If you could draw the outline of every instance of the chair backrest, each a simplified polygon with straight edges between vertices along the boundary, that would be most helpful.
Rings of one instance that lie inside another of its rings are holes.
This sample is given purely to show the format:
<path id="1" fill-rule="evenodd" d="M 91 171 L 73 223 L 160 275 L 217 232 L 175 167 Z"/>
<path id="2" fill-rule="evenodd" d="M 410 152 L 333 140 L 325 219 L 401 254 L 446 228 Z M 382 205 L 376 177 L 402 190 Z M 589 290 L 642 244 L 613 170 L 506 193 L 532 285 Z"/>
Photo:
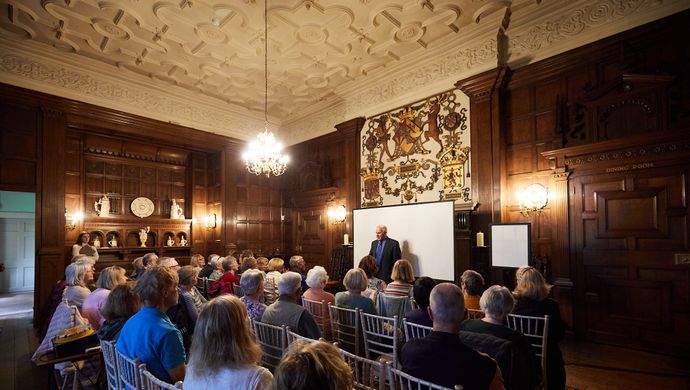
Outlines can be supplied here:
<path id="1" fill-rule="evenodd" d="M 399 334 L 398 321 L 397 315 L 392 318 L 360 312 L 365 351 L 365 356 L 369 359 L 380 358 L 384 358 L 391 361 L 395 368 L 398 364 L 398 336 Z"/>
<path id="2" fill-rule="evenodd" d="M 405 340 L 408 341 L 415 338 L 421 338 L 425 337 L 432 331 L 432 327 L 430 327 L 410 322 L 403 318 L 403 325 L 405 337 Z"/>
<path id="3" fill-rule="evenodd" d="M 327 340 L 331 340 L 330 333 L 331 335 L 330 328 L 328 317 L 329 315 L 327 303 L 324 301 L 318 301 L 307 299 L 302 296 L 302 306 L 311 313 L 316 323 L 320 330 L 322 336 Z"/>
<path id="4" fill-rule="evenodd" d="M 534 350 L 536 355 L 540 358 L 542 373 L 546 373 L 547 349 L 549 322 L 549 316 L 539 317 L 528 316 L 509 314 L 507 317 L 507 322 L 509 327 L 520 332 L 528 338 L 531 346 Z M 547 388 L 546 379 L 547 375 L 542 375 L 542 384 L 543 388 Z"/>
<path id="5" fill-rule="evenodd" d="M 294 332 L 288 327 L 286 330 L 287 343 L 288 347 L 289 345 L 296 340 L 301 340 L 305 341 L 309 343 L 316 341 L 318 341 L 304 336 L 303 336 L 295 332 Z"/>
<path id="6" fill-rule="evenodd" d="M 262 357 L 262 365 L 272 371 L 277 367 L 287 347 L 286 327 L 267 324 L 259 321 L 252 321 L 254 331 L 257 341 L 261 347 L 263 352 Z"/>
<path id="7" fill-rule="evenodd" d="M 264 286 L 264 301 L 266 305 L 270 305 L 270 304 L 274 303 L 277 298 L 276 282 L 274 278 L 266 278 Z"/>
<path id="8" fill-rule="evenodd" d="M 213 281 L 210 280 L 206 277 L 197 277 L 197 281 L 196 286 L 199 291 L 204 297 L 208 299 L 208 289 L 212 283 Z"/>
<path id="9" fill-rule="evenodd" d="M 455 390 L 417 378 L 393 367 L 390 363 L 387 363 L 387 370 L 390 389 L 394 389 L 419 390 L 423 389 L 438 390 Z M 456 385 L 455 389 L 462 389 L 462 386 Z"/>
<path id="10" fill-rule="evenodd" d="M 179 381 L 174 384 L 170 384 L 155 377 L 151 372 L 147 370 L 145 364 L 142 364 L 138 367 L 140 368 L 142 389 L 145 390 L 178 390 L 183 388 L 183 382 Z"/>
<path id="11" fill-rule="evenodd" d="M 361 332 L 359 309 L 350 309 L 333 305 L 329 302 L 328 306 L 329 310 L 331 330 L 333 341 L 336 341 L 342 349 L 360 356 Z"/>
<path id="12" fill-rule="evenodd" d="M 108 388 L 108 390 L 118 390 L 122 388 L 117 367 L 117 353 L 114 341 L 105 341 L 101 340 L 100 342 L 104 363 Z"/>
<path id="13" fill-rule="evenodd" d="M 385 364 L 381 362 L 375 361 L 361 357 L 344 350 L 340 349 L 340 353 L 345 361 L 352 370 L 354 378 L 354 388 L 364 390 L 382 390 L 386 387 Z"/>
<path id="14" fill-rule="evenodd" d="M 244 296 L 244 292 L 242 287 L 238 285 L 233 284 L 232 286 L 233 290 L 233 294 L 238 297 L 240 297 Z"/>
<path id="15" fill-rule="evenodd" d="M 466 319 L 479 319 L 484 318 L 485 313 L 481 310 L 477 309 L 466 309 Z"/>
<path id="16" fill-rule="evenodd" d="M 116 351 L 116 357 L 118 373 L 119 373 L 120 383 L 122 387 L 126 387 L 137 390 L 142 389 L 141 384 L 140 362 L 138 358 L 131 359 L 123 355 L 120 351 Z"/>
<path id="17" fill-rule="evenodd" d="M 392 317 L 396 316 L 399 318 L 403 318 L 405 314 L 412 309 L 411 297 L 407 296 L 400 296 L 392 295 L 380 292 L 377 299 L 378 311 L 381 316 Z"/>

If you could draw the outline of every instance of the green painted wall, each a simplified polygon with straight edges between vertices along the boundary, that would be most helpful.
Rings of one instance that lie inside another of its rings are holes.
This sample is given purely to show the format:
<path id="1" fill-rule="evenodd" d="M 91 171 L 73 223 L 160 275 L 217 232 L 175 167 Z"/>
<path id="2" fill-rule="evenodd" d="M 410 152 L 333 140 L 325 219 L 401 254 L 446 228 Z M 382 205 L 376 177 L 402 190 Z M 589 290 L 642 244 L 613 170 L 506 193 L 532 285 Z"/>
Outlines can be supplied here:
<path id="1" fill-rule="evenodd" d="M 35 193 L 0 191 L 0 212 L 22 212 L 35 213 Z"/>

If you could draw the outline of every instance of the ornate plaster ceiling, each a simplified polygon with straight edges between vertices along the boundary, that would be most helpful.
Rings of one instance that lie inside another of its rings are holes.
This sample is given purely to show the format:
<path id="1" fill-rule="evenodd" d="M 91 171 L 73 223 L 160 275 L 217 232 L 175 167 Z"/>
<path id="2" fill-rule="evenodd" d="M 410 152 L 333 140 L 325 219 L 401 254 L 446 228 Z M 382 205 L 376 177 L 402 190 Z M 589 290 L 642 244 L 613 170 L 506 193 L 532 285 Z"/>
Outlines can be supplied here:
<path id="1" fill-rule="evenodd" d="M 102 90 L 94 102 L 239 138 L 249 138 L 254 124 L 262 119 L 264 83 L 263 1 L 259 0 L 121 0 L 117 1 L 93 0 L 0 0 L 0 42 L 13 57 L 3 57 L 4 70 L 14 81 L 21 70 L 21 62 L 27 60 L 41 69 L 32 73 L 76 72 L 70 81 L 55 82 L 55 77 L 35 78 L 28 86 L 38 89 L 33 83 L 54 83 L 47 91 L 73 98 L 74 94 L 89 95 L 89 87 L 67 93 L 59 92 L 75 83 L 92 84 L 91 89 Z M 576 3 L 610 3 L 614 9 L 616 1 L 543 2 L 536 0 L 268 0 L 268 111 L 273 123 L 284 128 L 305 127 L 312 129 L 296 136 L 301 139 L 331 131 L 334 121 L 346 115 L 363 115 L 362 97 L 371 94 L 371 86 L 395 83 L 429 70 L 435 58 L 452 58 L 445 66 L 452 69 L 430 82 L 438 82 L 493 67 L 508 57 L 498 38 L 506 33 L 512 14 L 525 20 L 524 27 L 551 19 Z M 383 92 L 383 100 L 395 99 L 410 91 Z M 515 47 L 529 54 L 531 34 Z M 643 4 L 660 2 L 627 1 L 629 9 L 645 8 Z M 387 103 L 369 101 L 368 108 Z M 148 101 L 149 107 L 141 111 L 142 101 Z M 186 116 L 179 111 L 196 111 Z M 108 94 L 104 89 L 121 91 Z"/>

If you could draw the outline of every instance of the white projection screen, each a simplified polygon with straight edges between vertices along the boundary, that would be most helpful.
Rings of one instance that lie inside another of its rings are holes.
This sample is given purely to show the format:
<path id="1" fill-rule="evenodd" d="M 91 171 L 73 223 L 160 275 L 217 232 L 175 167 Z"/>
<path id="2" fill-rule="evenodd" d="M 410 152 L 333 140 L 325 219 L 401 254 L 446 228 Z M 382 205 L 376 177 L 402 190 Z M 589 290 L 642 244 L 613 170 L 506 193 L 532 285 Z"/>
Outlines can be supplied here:
<path id="1" fill-rule="evenodd" d="M 517 223 L 513 224 L 491 224 L 491 252 L 492 266 L 497 267 L 520 268 L 518 267 L 530 265 L 530 223 Z"/>
<path id="2" fill-rule="evenodd" d="M 441 201 L 415 204 L 353 209 L 354 237 L 354 264 L 357 265 L 360 259 L 369 253 L 372 241 L 376 239 L 375 234 L 376 225 L 387 225 L 388 235 L 400 243 L 403 258 L 410 260 L 413 264 L 416 276 L 426 276 L 436 279 L 451 281 L 454 279 L 454 248 L 453 201 Z"/>

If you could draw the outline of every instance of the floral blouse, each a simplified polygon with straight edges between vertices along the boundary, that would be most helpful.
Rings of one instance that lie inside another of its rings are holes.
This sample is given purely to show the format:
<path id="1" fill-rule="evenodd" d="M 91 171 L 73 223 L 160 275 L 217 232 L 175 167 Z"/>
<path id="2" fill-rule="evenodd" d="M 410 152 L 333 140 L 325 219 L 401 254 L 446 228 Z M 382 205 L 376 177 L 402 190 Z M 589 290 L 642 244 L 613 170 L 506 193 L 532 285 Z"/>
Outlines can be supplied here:
<path id="1" fill-rule="evenodd" d="M 261 321 L 264 312 L 267 306 L 259 302 L 255 302 L 249 299 L 245 295 L 239 299 L 245 304 L 248 314 L 249 318 L 259 321 Z"/>

